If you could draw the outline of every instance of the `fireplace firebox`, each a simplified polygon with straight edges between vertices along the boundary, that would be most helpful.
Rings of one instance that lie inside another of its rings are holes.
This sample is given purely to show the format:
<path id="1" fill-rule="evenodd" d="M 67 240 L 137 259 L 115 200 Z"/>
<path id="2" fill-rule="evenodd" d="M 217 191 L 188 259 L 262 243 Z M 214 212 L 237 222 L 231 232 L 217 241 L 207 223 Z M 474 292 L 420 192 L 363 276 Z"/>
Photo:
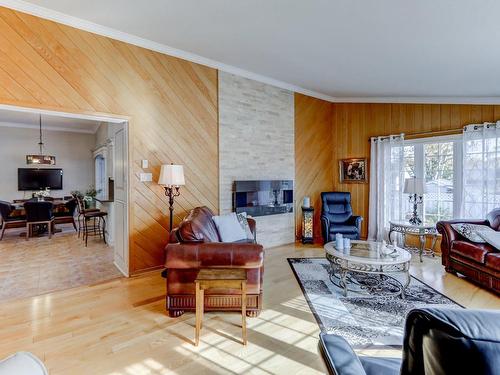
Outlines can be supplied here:
<path id="1" fill-rule="evenodd" d="M 287 213 L 293 212 L 293 180 L 248 180 L 246 181 L 235 181 L 233 188 L 233 210 L 237 213 L 245 212 L 249 215 L 254 217 Z"/>

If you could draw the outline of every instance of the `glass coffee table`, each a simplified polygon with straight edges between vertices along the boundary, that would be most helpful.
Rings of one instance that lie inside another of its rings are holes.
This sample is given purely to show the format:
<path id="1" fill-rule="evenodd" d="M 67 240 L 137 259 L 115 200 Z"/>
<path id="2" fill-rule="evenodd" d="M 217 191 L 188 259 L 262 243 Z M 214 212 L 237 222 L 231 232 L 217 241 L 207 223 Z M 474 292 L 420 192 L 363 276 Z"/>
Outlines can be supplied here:
<path id="1" fill-rule="evenodd" d="M 350 250 L 337 250 L 334 242 L 325 243 L 324 248 L 326 253 L 326 257 L 330 264 L 330 270 L 329 274 L 331 282 L 343 290 L 344 296 L 347 296 L 349 290 L 359 292 L 367 292 L 373 295 L 388 295 L 399 296 L 404 299 L 405 295 L 405 291 L 410 282 L 410 275 L 409 271 L 411 258 L 411 254 L 406 250 L 396 247 L 392 253 L 387 255 L 382 253 L 382 243 L 371 241 L 363 241 L 353 240 Z"/>

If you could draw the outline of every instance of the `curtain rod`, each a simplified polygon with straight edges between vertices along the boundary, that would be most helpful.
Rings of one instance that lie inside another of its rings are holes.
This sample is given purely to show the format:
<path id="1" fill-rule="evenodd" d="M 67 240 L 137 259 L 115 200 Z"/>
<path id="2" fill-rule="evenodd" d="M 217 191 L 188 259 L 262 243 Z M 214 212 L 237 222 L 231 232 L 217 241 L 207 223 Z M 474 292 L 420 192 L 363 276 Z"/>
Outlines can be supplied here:
<path id="1" fill-rule="evenodd" d="M 448 135 L 461 134 L 463 129 L 461 127 L 460 129 L 456 129 L 437 131 L 418 132 L 414 133 L 402 133 L 405 138 L 405 139 L 426 138 L 426 137 L 439 136 Z M 387 139 L 391 136 L 383 136 L 379 138 L 385 139 Z M 372 138 L 377 138 L 379 137 L 371 137 L 367 140 L 370 142 Z"/>

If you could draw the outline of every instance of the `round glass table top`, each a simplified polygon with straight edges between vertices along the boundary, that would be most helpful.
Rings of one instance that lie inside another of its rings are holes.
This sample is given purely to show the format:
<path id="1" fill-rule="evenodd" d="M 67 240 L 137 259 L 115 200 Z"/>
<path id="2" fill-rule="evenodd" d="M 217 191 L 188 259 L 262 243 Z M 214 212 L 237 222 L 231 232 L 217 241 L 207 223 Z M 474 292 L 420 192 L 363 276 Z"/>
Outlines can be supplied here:
<path id="1" fill-rule="evenodd" d="M 335 246 L 335 242 L 329 242 L 324 245 L 325 252 L 334 257 L 346 260 L 360 263 L 381 265 L 392 264 L 396 264 L 408 262 L 411 260 L 411 255 L 408 251 L 398 247 L 394 248 L 393 252 L 389 254 L 385 254 L 382 250 L 383 246 L 382 242 L 355 240 L 351 240 L 351 249 L 338 250 Z"/>

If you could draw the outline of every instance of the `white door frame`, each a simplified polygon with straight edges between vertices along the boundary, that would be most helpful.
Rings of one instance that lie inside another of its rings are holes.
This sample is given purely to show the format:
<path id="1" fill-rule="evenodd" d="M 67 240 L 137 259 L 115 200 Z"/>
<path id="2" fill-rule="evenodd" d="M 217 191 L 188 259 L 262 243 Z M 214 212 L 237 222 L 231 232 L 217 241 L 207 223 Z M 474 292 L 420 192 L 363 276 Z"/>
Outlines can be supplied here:
<path id="1" fill-rule="evenodd" d="M 129 135 L 130 117 L 114 114 L 83 112 L 76 112 L 71 110 L 63 111 L 56 109 L 48 109 L 41 107 L 26 107 L 0 103 L 0 110 L 6 110 L 55 116 L 76 119 L 80 119 L 119 124 L 123 124 L 124 126 L 126 141 L 126 155 L 127 177 L 126 200 L 126 233 L 124 233 L 124 244 L 126 247 L 124 250 L 126 265 L 120 266 L 114 262 L 115 266 L 119 269 L 122 274 L 127 277 L 129 276 L 130 257 L 129 251 L 130 229 L 130 191 L 131 187 L 130 178 L 130 166 L 129 162 L 130 156 L 130 142 Z"/>

